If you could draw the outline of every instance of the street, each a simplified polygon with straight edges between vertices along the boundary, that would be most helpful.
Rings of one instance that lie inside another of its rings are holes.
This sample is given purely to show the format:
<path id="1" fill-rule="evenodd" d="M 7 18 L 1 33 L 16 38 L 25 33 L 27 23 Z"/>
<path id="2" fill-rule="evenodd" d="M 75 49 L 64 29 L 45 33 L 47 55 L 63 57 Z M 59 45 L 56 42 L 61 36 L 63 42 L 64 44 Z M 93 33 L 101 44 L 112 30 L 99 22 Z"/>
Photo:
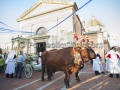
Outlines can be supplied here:
<path id="1" fill-rule="evenodd" d="M 48 81 L 45 73 L 45 80 L 43 83 L 41 80 L 41 72 L 35 71 L 34 70 L 33 76 L 29 79 L 27 79 L 24 75 L 24 71 L 22 77 L 24 78 L 20 79 L 10 78 L 6 78 L 4 73 L 0 73 L 0 90 L 67 90 L 67 89 L 66 88 L 64 82 L 64 73 L 60 71 L 55 73 L 54 76 L 53 76 L 51 81 Z M 108 77 L 108 73 L 106 71 L 105 74 L 103 74 L 95 76 L 94 72 L 92 71 L 92 67 L 88 61 L 86 65 L 86 68 L 85 68 L 80 71 L 79 72 L 79 76 L 81 80 L 81 82 L 76 82 L 74 77 L 74 73 L 70 78 L 70 82 L 71 88 L 69 89 L 68 90 L 116 90 L 120 90 L 120 78 L 117 79 L 115 76 L 115 74 L 113 78 Z M 105 66 L 103 63 L 103 67 L 105 68 Z"/>

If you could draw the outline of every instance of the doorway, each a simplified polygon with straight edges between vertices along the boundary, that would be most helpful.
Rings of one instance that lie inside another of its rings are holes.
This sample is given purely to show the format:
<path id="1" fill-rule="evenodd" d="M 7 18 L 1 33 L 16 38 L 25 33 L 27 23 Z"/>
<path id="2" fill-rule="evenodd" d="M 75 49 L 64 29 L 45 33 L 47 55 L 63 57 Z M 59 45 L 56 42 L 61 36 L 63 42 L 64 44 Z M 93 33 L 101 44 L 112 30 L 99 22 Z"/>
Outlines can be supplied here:
<path id="1" fill-rule="evenodd" d="M 36 46 L 36 50 L 39 54 L 39 52 L 44 52 L 46 49 L 46 42 L 37 42 L 39 43 L 35 43 L 37 44 Z"/>

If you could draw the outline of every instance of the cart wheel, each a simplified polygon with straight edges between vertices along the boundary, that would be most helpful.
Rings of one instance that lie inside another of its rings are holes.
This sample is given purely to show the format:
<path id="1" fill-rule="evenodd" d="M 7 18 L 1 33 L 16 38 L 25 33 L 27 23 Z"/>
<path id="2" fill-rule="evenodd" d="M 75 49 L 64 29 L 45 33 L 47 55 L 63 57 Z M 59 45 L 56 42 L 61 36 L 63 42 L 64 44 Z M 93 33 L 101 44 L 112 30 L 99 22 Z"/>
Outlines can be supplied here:
<path id="1" fill-rule="evenodd" d="M 32 66 L 30 64 L 26 64 L 24 68 L 24 73 L 26 77 L 27 78 L 31 78 L 32 77 L 33 71 Z"/>

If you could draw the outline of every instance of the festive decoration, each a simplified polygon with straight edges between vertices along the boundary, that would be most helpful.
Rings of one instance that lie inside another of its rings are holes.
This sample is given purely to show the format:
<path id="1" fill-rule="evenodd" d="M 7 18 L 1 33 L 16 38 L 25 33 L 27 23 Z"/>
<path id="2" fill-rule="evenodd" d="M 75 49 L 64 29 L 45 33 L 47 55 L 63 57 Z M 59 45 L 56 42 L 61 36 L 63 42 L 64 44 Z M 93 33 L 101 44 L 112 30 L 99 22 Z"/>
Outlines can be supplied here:
<path id="1" fill-rule="evenodd" d="M 87 36 L 86 35 L 84 39 L 82 35 L 81 37 L 80 35 L 81 45 L 79 41 L 78 43 L 78 37 L 76 33 L 74 31 L 74 35 L 73 36 L 75 41 L 74 44 L 75 47 L 82 47 L 80 46 L 86 47 L 90 44 L 93 44 L 93 40 Z"/>
<path id="2" fill-rule="evenodd" d="M 79 65 L 80 64 L 82 60 L 81 55 L 77 52 L 75 50 L 74 57 L 75 58 L 74 63 L 75 63 Z"/>
<path id="3" fill-rule="evenodd" d="M 78 40 L 78 37 L 76 33 L 74 31 L 74 39 L 77 40 Z"/>
<path id="4" fill-rule="evenodd" d="M 81 47 L 80 43 L 78 42 L 76 42 L 76 47 Z"/>
<path id="5" fill-rule="evenodd" d="M 81 38 L 81 42 L 85 42 L 85 39 L 83 38 Z"/>
<path id="6" fill-rule="evenodd" d="M 93 44 L 93 40 L 87 36 L 86 35 L 84 39 L 81 35 L 81 40 L 82 46 L 86 47 L 90 44 Z"/>
<path id="7" fill-rule="evenodd" d="M 76 33 L 74 31 L 74 35 L 73 35 L 75 42 L 74 43 L 74 47 L 80 47 L 80 45 L 78 41 L 78 37 Z"/>

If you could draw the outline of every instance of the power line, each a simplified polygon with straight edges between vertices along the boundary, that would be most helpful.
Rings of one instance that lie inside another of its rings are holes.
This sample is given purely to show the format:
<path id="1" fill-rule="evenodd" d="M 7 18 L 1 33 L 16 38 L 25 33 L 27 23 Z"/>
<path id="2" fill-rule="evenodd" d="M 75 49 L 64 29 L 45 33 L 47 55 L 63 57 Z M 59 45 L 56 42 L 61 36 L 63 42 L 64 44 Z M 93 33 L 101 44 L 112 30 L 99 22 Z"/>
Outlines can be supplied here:
<path id="1" fill-rule="evenodd" d="M 77 10 L 71 14 L 63 20 L 60 22 L 56 24 L 56 25 L 46 31 L 49 31 L 57 26 L 66 20 L 74 14 L 85 6 L 93 0 L 90 0 L 82 6 Z M 10 32 L 7 33 L 11 32 L 13 33 L 14 32 L 27 33 L 31 34 L 36 32 L 23 32 L 22 30 L 18 31 L 4 28 L 0 28 L 1 31 L 5 31 L 6 30 Z M 2 24 L 13 29 L 16 29 L 14 28 L 9 26 L 2 22 L 0 22 Z M 6 33 L 8 32 L 0 32 L 2 33 Z M 17 30 L 18 30 L 18 29 L 17 28 Z"/>
<path id="2" fill-rule="evenodd" d="M 19 30 L 19 29 L 14 28 L 10 26 L 9 26 L 6 24 L 0 21 L 0 25 L 1 24 L 10 28 L 14 29 Z"/>
<path id="3" fill-rule="evenodd" d="M 58 23 L 54 26 L 48 30 L 46 31 L 48 31 L 56 27 L 57 26 L 70 17 L 74 14 L 85 6 L 93 0 L 90 0 L 82 6 L 77 10 L 71 14 L 63 20 L 62 21 Z"/>
<path id="4" fill-rule="evenodd" d="M 2 28 L 1 26 L 0 31 L 3 31 L 1 32 L 0 33 L 20 33 L 27 34 L 31 34 L 35 32 L 27 32 L 23 31 L 25 32 L 21 31 L 17 31 L 10 29 Z M 5 32 L 6 31 L 8 32 Z"/>

